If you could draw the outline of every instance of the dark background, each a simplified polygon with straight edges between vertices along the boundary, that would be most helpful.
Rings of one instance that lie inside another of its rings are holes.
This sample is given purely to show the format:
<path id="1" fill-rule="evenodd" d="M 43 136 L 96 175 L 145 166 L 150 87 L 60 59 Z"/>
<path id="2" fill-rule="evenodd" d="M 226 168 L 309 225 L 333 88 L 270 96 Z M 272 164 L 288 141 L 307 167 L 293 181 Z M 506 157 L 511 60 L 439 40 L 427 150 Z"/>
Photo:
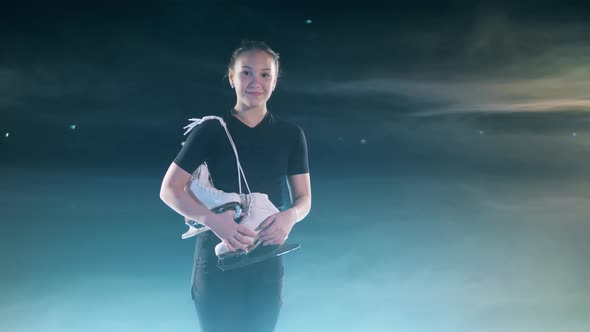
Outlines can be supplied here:
<path id="1" fill-rule="evenodd" d="M 555 167 L 549 155 L 526 144 L 521 136 L 558 136 L 567 151 L 585 145 L 588 102 L 588 9 L 582 5 L 535 2 L 490 5 L 474 2 L 427 2 L 354 5 L 343 3 L 328 4 L 305 2 L 294 4 L 231 2 L 227 1 L 59 2 L 26 2 L 2 7 L 0 67 L 0 118 L 2 163 L 21 166 L 39 162 L 102 168 L 123 165 L 142 168 L 169 163 L 177 151 L 186 119 L 232 108 L 235 98 L 224 77 L 230 54 L 243 38 L 264 40 L 281 54 L 282 76 L 268 109 L 307 128 L 313 158 L 349 163 L 360 158 L 377 163 L 412 163 L 407 167 L 418 167 L 425 162 L 462 168 L 475 162 L 474 168 L 498 166 L 502 157 L 517 163 L 515 170 L 520 170 L 521 162 Z M 548 148 L 568 153 L 561 146 Z"/>

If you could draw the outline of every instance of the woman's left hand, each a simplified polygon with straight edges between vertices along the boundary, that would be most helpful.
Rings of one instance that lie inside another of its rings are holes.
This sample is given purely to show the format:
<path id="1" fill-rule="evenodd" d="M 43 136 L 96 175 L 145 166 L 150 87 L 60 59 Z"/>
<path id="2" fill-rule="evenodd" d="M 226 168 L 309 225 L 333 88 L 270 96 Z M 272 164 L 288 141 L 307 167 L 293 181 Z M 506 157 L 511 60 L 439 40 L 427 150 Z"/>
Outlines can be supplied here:
<path id="1" fill-rule="evenodd" d="M 290 209 L 276 213 L 270 216 L 261 223 L 258 228 L 261 229 L 258 235 L 258 239 L 262 242 L 264 246 L 269 245 L 280 245 L 284 243 L 288 236 L 296 221 L 296 216 L 293 210 Z"/>

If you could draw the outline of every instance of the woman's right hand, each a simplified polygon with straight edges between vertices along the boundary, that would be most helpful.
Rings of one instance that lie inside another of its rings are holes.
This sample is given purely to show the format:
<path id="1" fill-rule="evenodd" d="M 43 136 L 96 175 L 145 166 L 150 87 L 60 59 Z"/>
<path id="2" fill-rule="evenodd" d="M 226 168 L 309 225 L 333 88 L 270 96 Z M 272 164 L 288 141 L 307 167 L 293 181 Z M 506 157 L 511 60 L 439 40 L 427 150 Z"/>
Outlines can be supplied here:
<path id="1" fill-rule="evenodd" d="M 209 214 L 204 222 L 223 242 L 227 246 L 229 250 L 234 251 L 241 249 L 247 252 L 248 251 L 248 247 L 254 243 L 254 239 L 257 235 L 255 232 L 239 224 L 234 221 L 235 211 L 229 210 L 218 214 L 213 213 Z"/>

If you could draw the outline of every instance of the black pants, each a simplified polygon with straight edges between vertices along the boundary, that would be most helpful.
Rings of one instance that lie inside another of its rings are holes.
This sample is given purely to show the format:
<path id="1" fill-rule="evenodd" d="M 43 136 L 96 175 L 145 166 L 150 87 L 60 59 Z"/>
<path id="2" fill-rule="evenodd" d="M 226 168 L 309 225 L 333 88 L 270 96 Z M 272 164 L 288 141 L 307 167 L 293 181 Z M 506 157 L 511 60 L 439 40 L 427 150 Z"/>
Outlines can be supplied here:
<path id="1" fill-rule="evenodd" d="M 273 332 L 276 325 L 283 299 L 283 280 L 284 270 L 281 256 L 242 268 L 224 272 L 216 267 L 217 261 L 213 247 L 220 241 L 212 234 L 202 234 L 197 237 L 197 245 L 193 273 L 192 296 L 198 316 L 202 332 Z"/>

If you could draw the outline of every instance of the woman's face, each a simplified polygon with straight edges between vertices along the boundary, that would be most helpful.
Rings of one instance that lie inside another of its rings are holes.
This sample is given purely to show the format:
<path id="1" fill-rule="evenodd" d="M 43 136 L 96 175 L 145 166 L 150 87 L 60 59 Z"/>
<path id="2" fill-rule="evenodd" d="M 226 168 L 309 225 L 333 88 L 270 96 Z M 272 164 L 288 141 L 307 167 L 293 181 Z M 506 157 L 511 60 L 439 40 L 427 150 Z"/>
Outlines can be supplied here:
<path id="1" fill-rule="evenodd" d="M 229 75 L 230 84 L 234 86 L 236 93 L 238 103 L 249 108 L 265 105 L 272 93 L 276 85 L 277 79 L 277 69 L 272 57 L 267 52 L 255 50 L 245 52 L 240 55 L 236 61 Z"/>

